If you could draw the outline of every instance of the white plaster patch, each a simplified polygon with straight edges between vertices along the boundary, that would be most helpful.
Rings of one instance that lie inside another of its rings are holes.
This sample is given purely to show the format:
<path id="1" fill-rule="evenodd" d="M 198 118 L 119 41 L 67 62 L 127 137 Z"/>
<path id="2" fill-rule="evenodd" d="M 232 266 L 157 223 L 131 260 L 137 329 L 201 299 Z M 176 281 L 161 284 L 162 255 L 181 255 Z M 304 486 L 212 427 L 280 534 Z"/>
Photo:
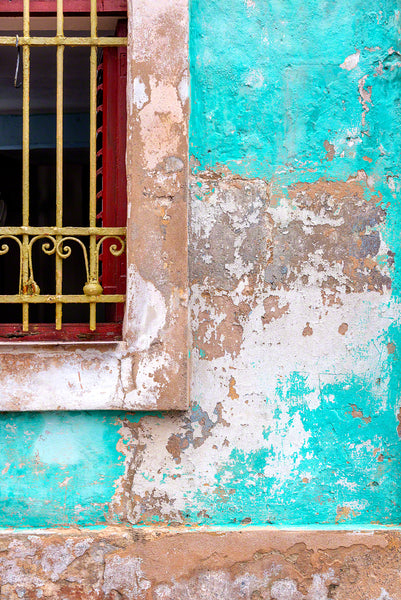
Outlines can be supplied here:
<path id="1" fill-rule="evenodd" d="M 312 584 L 308 594 L 308 600 L 329 600 L 328 592 L 328 588 L 326 584 L 327 581 L 333 580 L 334 572 L 331 568 L 327 574 L 313 574 Z"/>
<path id="2" fill-rule="evenodd" d="M 361 512 L 367 506 L 368 502 L 367 500 L 361 500 L 359 501 L 355 500 L 353 501 L 346 501 L 341 504 L 343 507 L 347 507 L 353 511 Z"/>
<path id="3" fill-rule="evenodd" d="M 143 279 L 137 270 L 135 265 L 131 264 L 128 269 L 127 278 L 127 309 L 129 324 L 129 331 L 133 338 L 130 348 L 131 351 L 142 351 L 148 349 L 153 341 L 154 341 L 165 324 L 167 313 L 167 308 L 162 294 L 151 282 Z"/>
<path id="4" fill-rule="evenodd" d="M 335 153 L 343 157 L 348 156 L 354 156 L 353 148 L 358 145 L 362 143 L 362 133 L 360 128 L 355 127 L 349 128 L 339 131 L 332 142 L 335 148 Z"/>
<path id="5" fill-rule="evenodd" d="M 113 555 L 110 559 L 106 560 L 102 588 L 103 593 L 106 595 L 110 594 L 113 590 L 118 590 L 125 595 L 128 600 L 138 600 L 145 597 L 146 590 L 150 588 L 151 584 L 144 576 L 141 565 L 143 559 L 126 556 Z"/>
<path id="6" fill-rule="evenodd" d="M 173 173 L 175 174 L 183 170 L 184 166 L 184 162 L 178 157 L 171 156 L 166 159 L 165 164 L 165 168 L 167 173 Z"/>
<path id="7" fill-rule="evenodd" d="M 351 490 L 356 490 L 357 487 L 357 483 L 355 482 L 350 481 L 346 478 L 345 477 L 341 477 L 336 483 L 341 486 Z"/>
<path id="8" fill-rule="evenodd" d="M 221 486 L 231 483 L 230 456 L 233 449 L 248 454 L 268 447 L 264 476 L 273 477 L 276 493 L 291 479 L 299 477 L 298 469 L 302 456 L 308 456 L 308 443 L 311 433 L 303 424 L 303 405 L 314 411 L 320 404 L 322 387 L 337 382 L 350 373 L 374 381 L 380 377 L 386 387 L 386 379 L 378 350 L 380 337 L 399 316 L 398 306 L 391 304 L 389 290 L 381 294 L 370 291 L 368 303 L 365 294 L 350 294 L 339 292 L 340 304 L 329 306 L 323 304 L 320 288 L 295 287 L 291 292 L 275 290 L 279 305 L 289 304 L 288 313 L 270 322 L 268 327 L 261 328 L 261 319 L 264 313 L 263 301 L 257 303 L 243 324 L 243 341 L 240 353 L 234 358 L 228 354 L 213 360 L 204 360 L 193 350 L 192 399 L 210 419 L 211 433 L 205 436 L 197 419 L 191 426 L 196 444 L 184 445 L 180 457 L 179 478 L 175 460 L 166 448 L 168 439 L 174 432 L 185 437 L 187 430 L 184 425 L 176 428 L 166 420 L 142 421 L 139 442 L 148 447 L 141 457 L 141 469 L 135 471 L 131 487 L 143 500 L 156 494 L 160 495 L 159 510 L 162 517 L 181 520 L 181 512 L 194 502 L 201 506 L 199 494 L 209 495 L 216 486 L 216 472 L 220 473 Z M 192 311 L 195 331 L 198 314 L 209 309 L 204 293 L 208 288 L 206 283 L 192 287 Z M 303 376 L 305 395 L 292 397 L 290 387 L 291 377 L 294 372 Z M 246 300 L 244 282 L 230 295 L 236 303 Z M 133 503 L 129 517 L 134 523 L 141 515 L 140 503 Z M 156 460 L 159 467 L 151 482 L 142 474 L 151 471 Z M 318 598 L 318 591 L 325 588 L 323 579 L 314 582 L 315 595 L 310 598 Z M 302 335 L 306 322 L 310 323 L 313 334 L 307 337 Z M 348 324 L 347 335 L 339 335 L 338 328 L 343 322 Z M 231 376 L 234 380 L 235 396 L 228 395 Z M 220 422 L 217 417 L 216 402 L 222 401 Z M 158 444 L 145 444 L 150 435 Z M 248 485 L 255 485 L 256 481 L 250 475 Z M 364 506 L 355 504 L 354 509 L 363 510 Z M 216 314 L 218 321 L 223 315 Z M 338 482 L 345 487 L 347 482 Z M 224 422 L 230 423 L 229 430 Z"/>
<path id="9" fill-rule="evenodd" d="M 363 109 L 361 122 L 363 127 L 365 126 L 366 122 L 366 116 L 370 109 L 368 105 L 373 103 L 371 98 L 372 94 L 372 86 L 365 87 L 366 81 L 368 78 L 368 74 L 359 79 L 358 84 L 359 100 L 362 105 Z"/>
<path id="10" fill-rule="evenodd" d="M 78 557 L 83 555 L 93 542 L 93 538 L 87 538 L 77 541 L 68 538 L 63 544 L 51 544 L 45 547 L 42 553 L 41 562 L 40 560 L 42 570 L 48 574 L 51 581 L 56 582 L 65 569 Z"/>
<path id="11" fill-rule="evenodd" d="M 221 215 L 225 214 L 229 217 L 230 223 L 236 231 L 245 230 L 249 226 L 257 223 L 260 218 L 261 211 L 264 209 L 264 202 L 262 199 L 265 193 L 265 183 L 261 180 L 252 180 L 252 186 L 260 186 L 260 196 L 255 198 L 252 203 L 248 208 L 245 214 L 238 205 L 238 197 L 230 188 L 223 185 L 217 187 L 208 194 L 206 201 L 193 197 L 191 217 L 191 228 L 196 235 L 206 238 L 209 236 L 216 222 Z M 207 185 L 202 188 L 204 194 L 207 190 Z"/>
<path id="12" fill-rule="evenodd" d="M 401 186 L 401 182 L 399 177 L 398 175 L 396 176 L 388 176 L 387 179 L 387 184 L 394 198 L 396 198 L 398 193 L 400 192 Z"/>
<path id="13" fill-rule="evenodd" d="M 282 579 L 274 582 L 271 587 L 271 596 L 276 600 L 303 600 L 303 594 L 298 591 L 297 587 L 295 582 L 289 579 Z"/>
<path id="14" fill-rule="evenodd" d="M 185 104 L 189 97 L 189 75 L 187 71 L 186 71 L 183 76 L 178 86 L 178 92 L 182 105 L 186 105 Z"/>
<path id="15" fill-rule="evenodd" d="M 387 591 L 383 588 L 382 587 L 380 595 L 378 598 L 374 599 L 372 597 L 372 600 L 393 600 L 393 597 L 389 595 Z"/>
<path id="16" fill-rule="evenodd" d="M 121 383 L 123 390 L 131 389 L 134 384 L 132 370 L 133 368 L 133 359 L 131 356 L 127 356 L 121 359 L 120 372 L 120 377 Z"/>
<path id="17" fill-rule="evenodd" d="M 41 352 L 41 359 L 34 369 L 32 359 L 25 370 L 7 374 L 8 382 L 7 397 L 4 393 L 1 399 L 3 410 L 7 409 L 7 404 L 15 408 L 19 406 L 23 397 L 23 410 L 76 409 L 87 409 L 110 408 L 113 404 L 115 393 L 119 378 L 119 359 L 110 352 L 100 352 L 94 349 L 65 352 L 62 359 L 48 350 Z"/>
<path id="18" fill-rule="evenodd" d="M 23 559 L 34 556 L 36 551 L 35 546 L 26 544 L 19 540 L 12 540 L 8 546 L 8 553 L 2 552 L 0 556 L 0 579 L 3 590 L 7 584 L 13 585 L 18 584 L 22 586 L 29 585 L 34 585 L 38 588 L 46 583 L 44 580 L 34 573 L 28 572 L 24 565 Z"/>
<path id="19" fill-rule="evenodd" d="M 153 356 L 144 356 L 139 360 L 137 373 L 134 385 L 136 388 L 126 393 L 124 403 L 124 408 L 129 409 L 140 409 L 142 408 L 156 406 L 162 384 L 160 380 L 163 378 L 163 374 L 169 370 L 171 373 L 171 359 L 169 355 L 165 354 L 161 354 Z"/>
<path id="20" fill-rule="evenodd" d="M 358 65 L 360 57 L 360 51 L 358 50 L 357 52 L 347 56 L 342 64 L 340 64 L 340 68 L 344 69 L 348 71 L 352 70 L 353 69 Z"/>
<path id="21" fill-rule="evenodd" d="M 270 578 L 270 574 L 266 572 L 260 578 L 247 573 L 232 580 L 230 574 L 223 570 L 204 572 L 191 578 L 191 579 L 175 581 L 171 584 L 160 584 L 155 589 L 155 600 L 209 600 L 213 599 L 226 600 L 239 597 L 246 598 L 251 598 L 253 592 L 268 584 Z M 299 600 L 295 596 L 293 600 Z"/>
<path id="22" fill-rule="evenodd" d="M 279 483 L 287 479 L 292 477 L 292 473 L 299 464 L 301 460 L 301 449 L 307 447 L 308 441 L 311 435 L 310 431 L 306 431 L 303 425 L 300 414 L 296 413 L 291 419 L 286 411 L 285 402 L 279 404 L 281 411 L 280 421 L 274 421 L 274 428 L 267 438 L 267 447 L 274 448 L 274 456 L 266 459 L 266 465 L 264 469 L 264 476 L 279 480 L 272 487 L 272 491 L 279 487 Z"/>
<path id="23" fill-rule="evenodd" d="M 146 103 L 149 99 L 149 98 L 146 92 L 146 86 L 141 77 L 138 76 L 134 78 L 133 87 L 133 101 L 137 109 L 141 110 Z"/>
<path id="24" fill-rule="evenodd" d="M 281 228 L 288 226 L 296 215 L 296 218 L 304 223 L 304 227 L 315 227 L 319 225 L 329 225 L 333 227 L 339 227 L 343 225 L 344 221 L 343 217 L 334 216 L 327 212 L 322 211 L 318 214 L 306 208 L 300 208 L 295 203 L 291 204 L 289 200 L 285 198 L 281 198 L 279 203 L 275 206 L 268 207 L 268 213 L 272 215 L 274 222 Z"/>

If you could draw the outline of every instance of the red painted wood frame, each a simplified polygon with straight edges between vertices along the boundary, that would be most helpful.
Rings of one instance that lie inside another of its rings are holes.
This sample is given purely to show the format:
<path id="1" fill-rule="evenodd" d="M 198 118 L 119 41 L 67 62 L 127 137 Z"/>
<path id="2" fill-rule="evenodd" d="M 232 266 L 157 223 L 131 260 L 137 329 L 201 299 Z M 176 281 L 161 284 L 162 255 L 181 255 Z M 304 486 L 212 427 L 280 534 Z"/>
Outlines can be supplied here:
<path id="1" fill-rule="evenodd" d="M 125 158 L 126 144 L 126 102 L 127 52 L 125 47 L 103 49 L 103 100 L 102 149 L 103 160 L 102 171 L 103 186 L 101 220 L 103 226 L 126 226 L 127 207 Z M 54 323 L 29 324 L 29 332 L 22 332 L 22 324 L 0 324 L 0 341 L 42 341 L 79 342 L 102 341 L 115 341 L 121 339 L 124 308 L 122 304 L 110 305 L 106 304 L 106 323 L 98 323 L 96 331 L 91 333 L 88 323 L 64 323 L 61 331 L 56 331 Z M 108 251 L 111 242 L 105 242 L 102 255 L 102 284 L 105 294 L 125 293 L 126 285 L 126 257 L 125 253 L 119 258 L 113 257 Z M 127 16 L 127 0 L 98 0 L 98 14 L 120 15 Z M 56 14 L 56 0 L 30 0 L 30 15 L 47 15 Z M 90 0 L 64 0 L 64 14 L 90 14 Z M 22 14 L 24 0 L 0 0 L 0 16 L 17 16 Z M 115 35 L 123 37 L 127 35 L 127 20 L 120 20 Z"/>
<path id="2" fill-rule="evenodd" d="M 103 144 L 103 197 L 102 222 L 104 227 L 114 227 L 125 226 L 127 219 L 127 196 L 125 159 L 126 145 L 126 123 L 127 119 L 126 106 L 127 56 L 127 47 L 113 48 L 109 47 L 103 49 L 103 130 L 102 134 Z M 102 262 L 102 285 L 105 294 L 124 294 L 126 289 L 126 254 L 124 253 L 118 258 L 108 259 L 111 255 L 109 251 L 112 241 L 106 240 L 103 245 Z M 121 304 L 105 305 L 107 322 L 122 322 L 125 307 Z M 127 36 L 127 21 L 119 21 L 116 31 L 116 36 L 123 37 Z"/>

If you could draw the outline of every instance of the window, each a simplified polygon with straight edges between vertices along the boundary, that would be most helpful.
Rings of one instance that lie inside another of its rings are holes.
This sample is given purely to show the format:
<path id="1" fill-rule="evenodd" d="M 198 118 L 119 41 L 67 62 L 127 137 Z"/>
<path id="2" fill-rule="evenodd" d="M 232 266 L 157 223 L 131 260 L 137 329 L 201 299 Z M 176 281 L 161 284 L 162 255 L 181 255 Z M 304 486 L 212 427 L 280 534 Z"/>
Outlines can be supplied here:
<path id="1" fill-rule="evenodd" d="M 126 7 L 121 0 L 103 0 L 96 5 L 96 0 L 63 0 L 23 0 L 0 0 L 0 50 L 4 58 L 0 63 L 0 340 L 45 341 L 59 340 L 66 341 L 116 340 L 121 338 L 125 288 L 126 186 L 125 163 L 126 115 Z"/>
<path id="2" fill-rule="evenodd" d="M 122 339 L 110 341 L 105 335 L 99 339 L 88 327 L 68 342 L 65 323 L 80 326 L 66 319 L 70 304 L 63 304 L 63 330 L 55 335 L 54 322 L 39 322 L 38 329 L 49 326 L 54 337 L 46 338 L 43 333 L 20 339 L 3 336 L 0 342 L 0 410 L 90 410 L 95 409 L 158 410 L 185 409 L 188 405 L 188 312 L 187 225 L 188 157 L 188 0 L 172 0 L 166 3 L 134 0 L 128 4 L 127 62 L 121 56 L 118 72 L 122 75 L 127 72 L 127 120 L 123 138 L 114 135 L 110 138 L 113 143 L 126 140 L 127 188 L 126 251 L 112 260 L 127 262 L 126 302 L 104 305 L 111 310 L 124 308 Z M 85 92 L 83 81 L 89 81 L 88 59 L 79 48 L 64 46 L 64 199 L 65 215 L 74 213 L 72 199 L 88 190 L 88 166 L 80 155 L 89 153 L 78 144 L 86 126 L 80 102 Z M 50 167 L 42 161 L 43 155 L 52 151 L 54 163 L 55 143 L 34 148 L 37 130 L 49 137 L 56 127 L 42 126 L 47 109 L 41 111 L 40 97 L 35 105 L 35 89 L 45 86 L 56 71 L 56 57 L 50 69 L 44 67 L 35 74 L 38 56 L 46 50 L 31 44 L 30 137 L 30 210 L 34 210 L 35 191 L 41 190 L 39 209 L 48 204 L 48 189 L 54 193 L 55 183 L 49 175 Z M 9 90 L 21 94 L 22 88 L 13 89 L 16 55 L 14 24 L 4 25 L 22 11 L 22 0 L 0 0 L 0 54 L 9 52 L 7 72 L 4 66 L 6 59 L 0 61 L 0 93 L 6 84 Z M 115 33 L 118 22 L 125 17 L 126 6 L 108 5 L 106 0 L 98 0 L 99 36 L 119 37 Z M 55 25 L 48 26 L 46 19 L 54 19 L 54 4 L 44 0 L 31 0 L 31 34 L 54 35 Z M 64 0 L 65 35 L 80 31 L 81 25 L 70 22 L 89 14 L 89 0 Z M 0 172 L 0 193 L 13 184 L 21 196 L 21 167 L 4 179 Z M 73 256 L 63 261 L 63 278 L 76 280 L 81 294 L 86 272 L 67 272 Z M 104 171 L 108 139 L 103 131 L 103 194 L 107 194 L 107 175 Z M 83 64 L 87 70 L 84 80 L 80 77 L 82 90 L 69 84 Z M 102 284 L 105 294 L 110 293 L 104 266 L 108 258 L 103 256 Z M 35 260 L 54 260 L 38 247 Z M 113 84 L 111 96 L 106 89 L 106 98 L 115 99 L 119 87 Z M 29 305 L 30 323 L 34 322 L 36 303 Z M 35 279 L 44 294 L 47 290 L 35 273 Z M 99 78 L 95 87 L 110 85 Z M 100 323 L 101 305 L 97 304 L 97 321 Z M 0 117 L 7 114 L 2 107 L 0 94 Z M 71 98 L 67 89 L 79 89 Z M 77 6 L 87 13 L 73 13 Z M 126 41 L 121 37 L 114 49 Z M 4 155 L 0 148 L 0 170 Z M 20 43 L 21 65 L 24 46 Z M 116 206 L 114 187 L 112 208 Z M 97 101 L 101 104 L 101 94 L 97 92 Z M 103 113 L 108 110 L 103 98 Z M 55 336 L 61 334 L 63 345 Z M 122 124 L 117 112 L 114 118 Z"/>

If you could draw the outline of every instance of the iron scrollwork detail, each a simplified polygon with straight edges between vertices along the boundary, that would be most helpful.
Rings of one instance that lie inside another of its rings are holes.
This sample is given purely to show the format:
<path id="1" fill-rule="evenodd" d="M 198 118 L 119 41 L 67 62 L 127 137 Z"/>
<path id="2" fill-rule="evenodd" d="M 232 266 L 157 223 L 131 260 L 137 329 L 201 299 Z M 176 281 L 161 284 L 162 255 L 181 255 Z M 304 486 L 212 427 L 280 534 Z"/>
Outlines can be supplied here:
<path id="1" fill-rule="evenodd" d="M 99 296 L 104 292 L 99 280 L 99 260 L 101 248 L 105 240 L 116 240 L 108 247 L 108 251 L 115 257 L 121 256 L 126 249 L 126 241 L 120 235 L 104 235 L 96 241 L 94 252 L 89 252 L 87 247 L 82 240 L 74 236 L 65 236 L 60 239 L 59 235 L 44 234 L 34 235 L 27 244 L 17 236 L 10 234 L 2 234 L 0 238 L 0 256 L 7 254 L 11 248 L 7 242 L 1 243 L 2 239 L 16 242 L 19 247 L 20 260 L 19 287 L 19 295 L 27 296 L 40 295 L 40 287 L 35 280 L 32 253 L 34 244 L 38 241 L 43 241 L 41 249 L 47 256 L 55 255 L 64 260 L 68 259 L 72 253 L 71 243 L 64 246 L 65 242 L 75 242 L 81 247 L 85 266 L 86 280 L 83 291 L 86 296 Z"/>

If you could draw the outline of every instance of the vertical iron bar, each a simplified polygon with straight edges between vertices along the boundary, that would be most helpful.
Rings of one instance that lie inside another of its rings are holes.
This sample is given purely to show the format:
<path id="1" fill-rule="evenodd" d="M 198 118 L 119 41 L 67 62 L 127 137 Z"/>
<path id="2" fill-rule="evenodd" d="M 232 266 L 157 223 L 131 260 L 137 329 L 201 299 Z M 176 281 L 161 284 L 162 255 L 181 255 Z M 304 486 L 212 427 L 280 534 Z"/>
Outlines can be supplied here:
<path id="1" fill-rule="evenodd" d="M 90 188 L 89 211 L 89 219 L 91 227 L 96 227 L 96 130 L 97 126 L 96 121 L 97 76 L 97 50 L 95 46 L 91 44 L 90 57 Z M 89 245 L 90 263 L 90 282 L 96 281 L 97 276 L 96 239 L 96 235 L 91 234 Z M 97 0 L 91 0 L 91 36 L 92 40 L 97 37 Z M 90 330 L 96 330 L 96 303 L 91 301 L 90 306 Z"/>
<path id="2" fill-rule="evenodd" d="M 56 127 L 56 227 L 62 227 L 63 223 L 63 71 L 64 45 L 57 45 L 57 83 L 56 106 L 56 118 L 57 122 Z M 64 36 L 63 0 L 57 0 L 57 37 Z M 62 295 L 62 258 L 56 254 L 56 295 Z M 57 302 L 56 305 L 56 330 L 62 329 L 62 303 Z M 57 236 L 57 243 L 61 240 L 63 236 Z"/>
<path id="3" fill-rule="evenodd" d="M 29 121 L 29 106 L 30 84 L 30 49 L 29 45 L 23 45 L 23 110 L 22 171 L 22 220 L 23 226 L 29 226 Z M 23 246 L 22 251 L 23 260 L 22 265 L 22 292 L 27 293 L 29 274 L 29 264 L 28 260 L 29 248 L 29 236 L 25 233 L 22 238 L 22 242 Z M 30 33 L 30 29 L 29 0 L 23 0 L 23 33 L 24 37 L 29 37 Z M 22 308 L 23 331 L 29 331 L 29 303 L 23 303 Z"/>

